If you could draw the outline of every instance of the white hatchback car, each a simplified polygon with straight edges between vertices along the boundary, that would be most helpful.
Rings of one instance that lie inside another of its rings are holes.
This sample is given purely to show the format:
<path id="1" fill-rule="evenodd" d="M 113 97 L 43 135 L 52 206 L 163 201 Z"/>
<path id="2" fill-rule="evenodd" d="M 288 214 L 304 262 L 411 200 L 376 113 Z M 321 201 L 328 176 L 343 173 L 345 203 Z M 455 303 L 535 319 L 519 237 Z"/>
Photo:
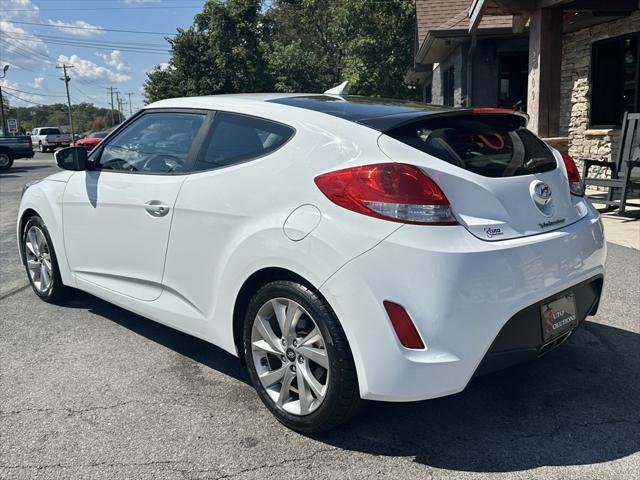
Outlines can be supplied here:
<path id="1" fill-rule="evenodd" d="M 73 147 L 57 152 L 56 160 L 64 170 L 24 189 L 16 228 L 22 257 L 35 293 L 44 300 L 56 301 L 73 286 L 144 316 L 210 342 L 244 359 L 259 397 L 282 423 L 306 433 L 330 428 L 352 416 L 364 399 L 391 401 L 423 400 L 459 392 L 477 375 L 541 355 L 563 342 L 586 317 L 596 313 L 603 282 L 605 245 L 600 217 L 584 197 L 576 165 L 527 130 L 525 115 L 498 109 L 454 109 L 421 104 L 332 95 L 252 94 L 164 100 L 146 107 L 107 137 L 92 153 Z"/>

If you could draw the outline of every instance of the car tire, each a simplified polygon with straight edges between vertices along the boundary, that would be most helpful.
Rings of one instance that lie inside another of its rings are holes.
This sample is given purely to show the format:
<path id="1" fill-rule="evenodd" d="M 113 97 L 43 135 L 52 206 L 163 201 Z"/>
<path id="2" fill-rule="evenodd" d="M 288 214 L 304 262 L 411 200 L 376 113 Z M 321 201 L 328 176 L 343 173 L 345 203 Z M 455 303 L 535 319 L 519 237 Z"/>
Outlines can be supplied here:
<path id="1" fill-rule="evenodd" d="M 61 278 L 56 253 L 50 235 L 40 216 L 34 215 L 28 219 L 23 228 L 21 239 L 21 246 L 23 261 L 26 269 L 28 280 L 35 294 L 43 300 L 52 303 L 58 302 L 68 297 L 72 289 L 64 285 Z"/>
<path id="2" fill-rule="evenodd" d="M 45 148 L 41 142 L 39 144 L 39 150 L 41 153 L 45 153 L 46 151 L 46 146 Z"/>
<path id="3" fill-rule="evenodd" d="M 10 169 L 13 164 L 14 160 L 12 157 L 11 153 L 4 151 L 0 151 L 0 170 L 6 170 Z"/>
<path id="4" fill-rule="evenodd" d="M 243 342 L 243 353 L 252 383 L 262 401 L 280 422 L 291 429 L 305 433 L 316 433 L 329 430 L 345 422 L 358 413 L 364 403 L 360 398 L 355 364 L 344 331 L 330 306 L 319 294 L 308 287 L 292 281 L 275 281 L 265 285 L 256 292 L 249 302 L 244 321 Z M 291 307 L 301 314 L 291 314 L 296 320 L 290 336 L 292 342 L 287 341 L 276 312 L 276 307 L 284 318 Z M 265 346 L 263 333 L 265 324 L 270 325 L 275 336 L 272 340 L 280 342 L 280 351 L 276 354 L 268 352 L 257 345 Z M 326 369 L 306 355 L 314 352 L 323 354 L 318 359 L 327 364 Z M 269 384 L 275 377 L 264 376 L 284 372 L 280 383 Z M 305 386 L 300 390 L 298 380 Z M 303 403 L 300 395 L 305 392 Z M 308 380 L 310 374 L 314 378 Z"/>

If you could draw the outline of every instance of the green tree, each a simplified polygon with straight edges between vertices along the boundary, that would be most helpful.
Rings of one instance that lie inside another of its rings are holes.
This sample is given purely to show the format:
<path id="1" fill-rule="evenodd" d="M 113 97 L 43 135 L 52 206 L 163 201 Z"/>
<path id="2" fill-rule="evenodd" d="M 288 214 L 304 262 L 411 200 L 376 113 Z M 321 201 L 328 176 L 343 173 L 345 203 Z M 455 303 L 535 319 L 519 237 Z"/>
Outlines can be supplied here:
<path id="1" fill-rule="evenodd" d="M 201 14 L 196 15 L 193 26 L 187 30 L 179 30 L 177 35 L 170 39 L 171 55 L 168 68 L 156 67 L 150 72 L 144 86 L 146 102 L 150 102 L 169 97 L 244 92 L 277 91 L 287 92 L 300 91 L 320 92 L 345 80 L 349 80 L 351 93 L 365 95 L 410 98 L 413 91 L 403 80 L 412 63 L 415 14 L 413 1 L 387 0 L 383 2 L 367 0 L 273 0 L 269 3 L 258 0 L 207 0 Z"/>

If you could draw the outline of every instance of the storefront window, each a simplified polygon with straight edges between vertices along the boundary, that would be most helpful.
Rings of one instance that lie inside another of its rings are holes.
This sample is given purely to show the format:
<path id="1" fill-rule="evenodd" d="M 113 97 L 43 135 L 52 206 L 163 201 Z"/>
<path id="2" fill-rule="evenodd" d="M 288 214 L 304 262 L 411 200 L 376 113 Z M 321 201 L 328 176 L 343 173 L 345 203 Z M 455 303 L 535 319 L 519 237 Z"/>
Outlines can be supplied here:
<path id="1" fill-rule="evenodd" d="M 592 85 L 591 102 L 591 126 L 616 126 L 620 125 L 624 112 L 640 112 L 640 32 L 593 43 L 592 56 L 592 70 L 591 81 Z"/>

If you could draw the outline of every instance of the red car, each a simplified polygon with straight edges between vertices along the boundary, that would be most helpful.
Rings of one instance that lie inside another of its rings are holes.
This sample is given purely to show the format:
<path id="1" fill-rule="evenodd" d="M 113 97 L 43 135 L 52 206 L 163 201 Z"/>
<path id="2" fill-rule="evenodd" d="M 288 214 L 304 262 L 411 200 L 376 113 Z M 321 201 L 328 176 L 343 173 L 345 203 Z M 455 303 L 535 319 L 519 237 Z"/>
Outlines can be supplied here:
<path id="1" fill-rule="evenodd" d="M 109 133 L 108 131 L 100 131 L 92 133 L 88 136 L 77 141 L 76 144 L 77 146 L 81 146 L 85 148 L 89 151 L 99 144 Z"/>

